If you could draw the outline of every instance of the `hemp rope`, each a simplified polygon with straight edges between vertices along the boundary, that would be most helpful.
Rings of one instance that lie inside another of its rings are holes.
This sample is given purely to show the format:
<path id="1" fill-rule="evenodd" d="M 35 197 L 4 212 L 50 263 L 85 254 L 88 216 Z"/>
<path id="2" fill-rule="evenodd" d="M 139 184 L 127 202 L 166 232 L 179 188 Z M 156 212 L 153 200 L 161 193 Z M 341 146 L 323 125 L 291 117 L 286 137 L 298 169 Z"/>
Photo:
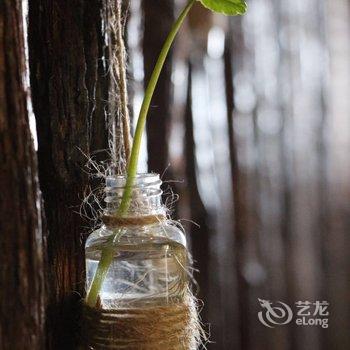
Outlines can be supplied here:
<path id="1" fill-rule="evenodd" d="M 124 26 L 122 23 L 122 7 L 121 0 L 118 0 L 116 8 L 116 42 L 120 50 L 116 50 L 117 54 L 118 68 L 118 81 L 119 89 L 121 97 L 121 108 L 122 118 L 123 136 L 126 159 L 127 163 L 131 153 L 131 146 L 130 123 L 130 119 L 128 107 L 127 78 L 126 80 L 126 55 L 125 42 L 124 44 L 122 29 Z"/>
<path id="2" fill-rule="evenodd" d="M 128 98 L 126 70 L 126 50 L 123 35 L 125 25 L 122 14 L 122 4 L 123 0 L 106 0 L 106 28 L 108 40 L 109 58 L 110 92 L 109 104 L 111 120 L 109 130 L 112 136 L 111 152 L 116 168 L 117 173 L 125 173 L 127 164 L 130 157 L 132 145 L 132 139 L 130 129 L 130 118 L 128 104 Z"/>
<path id="3" fill-rule="evenodd" d="M 103 349 L 152 350 L 197 350 L 205 336 L 198 319 L 194 298 L 189 292 L 183 303 L 168 304 L 170 305 L 110 310 L 104 310 L 90 307 L 84 304 L 83 308 L 85 316 L 83 326 L 84 344 L 92 349 L 105 350 Z"/>
<path id="4" fill-rule="evenodd" d="M 143 216 L 127 217 L 119 217 L 111 215 L 106 215 L 102 217 L 102 219 L 103 223 L 108 226 L 113 227 L 135 226 L 142 225 L 150 225 L 154 224 L 159 223 L 166 220 L 166 216 L 164 215 L 147 215 Z"/>

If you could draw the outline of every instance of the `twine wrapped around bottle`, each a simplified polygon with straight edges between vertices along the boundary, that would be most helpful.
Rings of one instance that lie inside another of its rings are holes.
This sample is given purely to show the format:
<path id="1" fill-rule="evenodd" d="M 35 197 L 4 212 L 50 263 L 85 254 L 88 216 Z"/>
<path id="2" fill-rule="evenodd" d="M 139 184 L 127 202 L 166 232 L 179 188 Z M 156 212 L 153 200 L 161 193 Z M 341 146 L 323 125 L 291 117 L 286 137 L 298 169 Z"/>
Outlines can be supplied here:
<path id="1" fill-rule="evenodd" d="M 114 227 L 118 227 L 142 225 L 149 225 L 161 222 L 166 220 L 166 216 L 161 214 L 162 215 L 147 215 L 132 217 L 121 217 L 109 215 L 102 216 L 102 220 L 105 225 Z"/>
<path id="2" fill-rule="evenodd" d="M 153 306 L 138 308 L 123 308 L 116 310 L 106 310 L 95 308 L 91 308 L 84 304 L 83 340 L 88 349 L 161 350 L 196 350 L 201 343 L 201 339 L 205 335 L 198 320 L 195 299 L 189 291 L 183 302 L 160 306 Z"/>

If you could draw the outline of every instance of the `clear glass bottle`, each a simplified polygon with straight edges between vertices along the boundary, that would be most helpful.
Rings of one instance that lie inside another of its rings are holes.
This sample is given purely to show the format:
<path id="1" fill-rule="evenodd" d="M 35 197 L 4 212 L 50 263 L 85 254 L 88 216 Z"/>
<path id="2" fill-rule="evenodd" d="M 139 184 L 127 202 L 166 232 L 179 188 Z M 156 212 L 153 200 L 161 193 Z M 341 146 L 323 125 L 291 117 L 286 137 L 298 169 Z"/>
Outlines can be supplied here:
<path id="1" fill-rule="evenodd" d="M 139 174 L 135 180 L 131 202 L 127 217 L 138 218 L 132 225 L 114 227 L 111 223 L 105 224 L 90 235 L 86 243 L 86 288 L 89 290 L 104 248 L 111 243 L 111 238 L 122 229 L 122 235 L 115 247 L 114 257 L 100 290 L 99 297 L 99 303 L 103 309 L 113 309 L 129 307 L 139 307 L 151 305 L 164 305 L 164 303 L 172 303 L 181 302 L 188 288 L 186 239 L 182 230 L 168 220 L 158 220 L 145 224 L 143 219 L 147 217 L 165 217 L 166 210 L 162 203 L 161 181 L 158 174 Z M 121 201 L 125 183 L 125 176 L 115 176 L 106 178 L 106 207 L 105 214 L 111 218 L 115 214 Z"/>

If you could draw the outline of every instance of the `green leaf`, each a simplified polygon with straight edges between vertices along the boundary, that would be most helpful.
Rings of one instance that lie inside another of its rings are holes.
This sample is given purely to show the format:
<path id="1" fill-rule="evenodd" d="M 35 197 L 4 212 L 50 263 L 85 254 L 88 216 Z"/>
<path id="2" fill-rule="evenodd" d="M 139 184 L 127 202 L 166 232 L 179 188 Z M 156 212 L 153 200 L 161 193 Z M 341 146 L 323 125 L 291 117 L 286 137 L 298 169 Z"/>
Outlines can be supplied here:
<path id="1" fill-rule="evenodd" d="M 246 12 L 247 8 L 247 3 L 243 0 L 199 0 L 202 4 L 205 7 L 212 11 L 223 14 L 232 16 L 235 15 L 242 15 Z"/>

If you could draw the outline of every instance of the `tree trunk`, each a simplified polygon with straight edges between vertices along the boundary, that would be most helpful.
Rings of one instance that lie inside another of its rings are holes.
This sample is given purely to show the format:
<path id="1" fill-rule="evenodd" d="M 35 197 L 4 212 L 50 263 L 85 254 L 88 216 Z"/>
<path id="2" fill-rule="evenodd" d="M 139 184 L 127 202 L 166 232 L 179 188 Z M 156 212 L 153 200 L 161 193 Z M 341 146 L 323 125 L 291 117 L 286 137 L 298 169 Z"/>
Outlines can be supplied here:
<path id="1" fill-rule="evenodd" d="M 20 0 L 3 0 L 0 4 L 0 191 L 1 195 L 0 210 L 2 217 L 0 224 L 0 246 L 1 250 L 0 259 L 0 284 L 1 288 L 0 309 L 0 346 L 1 350 L 44 349 L 44 304 L 43 249 L 42 233 L 39 210 L 39 206 L 36 157 L 30 132 L 26 101 L 27 97 L 24 84 L 24 76 L 25 68 L 24 59 L 23 22 Z"/>
<path id="2" fill-rule="evenodd" d="M 79 313 L 79 302 L 84 292 L 84 239 L 89 223 L 78 213 L 83 199 L 88 192 L 89 177 L 83 169 L 89 155 L 95 150 L 106 149 L 107 139 L 103 101 L 107 101 L 106 74 L 103 62 L 104 41 L 101 22 L 102 1 L 64 0 L 29 0 L 29 33 L 30 67 L 33 101 L 33 106 L 37 121 L 38 141 L 39 175 L 42 190 L 49 233 L 47 239 L 48 247 L 49 293 L 47 323 L 48 349 L 70 349 L 75 347 Z"/>
<path id="3" fill-rule="evenodd" d="M 233 58 L 234 54 L 233 49 L 233 30 L 231 25 L 226 38 L 225 45 L 224 60 L 225 70 L 226 100 L 228 128 L 230 161 L 233 197 L 234 237 L 234 245 L 232 251 L 234 255 L 235 261 L 234 271 L 237 277 L 237 296 L 238 302 L 236 306 L 236 314 L 239 316 L 230 322 L 235 324 L 238 331 L 236 335 L 236 347 L 240 349 L 246 349 L 249 342 L 248 316 L 249 302 L 248 286 L 243 275 L 244 263 L 244 258 L 243 254 L 244 250 L 245 230 L 246 232 L 245 223 L 244 190 L 239 167 L 237 153 L 237 147 L 235 137 L 233 120 L 235 111 L 234 98 L 234 90 L 233 79 L 234 75 Z"/>
<path id="4" fill-rule="evenodd" d="M 198 298 L 202 300 L 208 300 L 209 286 L 209 263 L 209 250 L 210 224 L 211 218 L 202 201 L 199 191 L 197 181 L 196 156 L 196 147 L 194 137 L 194 131 L 192 107 L 192 65 L 190 61 L 188 63 L 188 78 L 187 97 L 185 113 L 185 148 L 186 170 L 186 182 L 187 192 L 190 210 L 190 219 L 199 226 L 192 228 L 190 232 L 191 246 L 191 250 L 193 257 L 195 270 L 194 275 L 195 279 L 198 284 L 199 288 Z M 201 312 L 201 316 L 204 322 L 208 322 L 208 305 L 205 304 Z"/>
<path id="5" fill-rule="evenodd" d="M 149 112 L 147 123 L 147 132 L 148 162 L 149 170 L 162 174 L 166 170 L 169 160 L 168 144 L 171 115 L 170 117 L 172 97 L 171 93 L 172 89 L 171 77 L 172 69 L 172 56 L 171 53 L 167 59 L 162 72 L 154 95 L 152 101 L 152 105 Z M 145 74 L 145 88 L 147 85 L 150 77 L 159 54 L 174 21 L 174 0 L 155 0 L 151 1 L 147 0 L 143 0 L 143 14 L 144 28 L 143 47 Z"/>

